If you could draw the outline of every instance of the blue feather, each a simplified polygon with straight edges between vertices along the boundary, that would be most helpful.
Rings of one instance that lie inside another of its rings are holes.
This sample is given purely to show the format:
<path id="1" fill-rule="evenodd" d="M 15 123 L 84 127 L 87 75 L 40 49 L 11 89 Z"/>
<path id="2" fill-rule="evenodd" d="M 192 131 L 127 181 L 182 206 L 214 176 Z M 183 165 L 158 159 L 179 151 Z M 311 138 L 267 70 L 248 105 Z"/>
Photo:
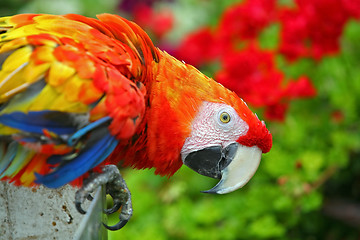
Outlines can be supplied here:
<path id="1" fill-rule="evenodd" d="M 82 128 L 77 131 L 68 138 L 67 143 L 70 146 L 74 146 L 82 137 L 90 132 L 95 130 L 98 127 L 106 123 L 111 120 L 113 119 L 109 117 L 105 117 L 93 122 Z M 68 155 L 54 155 L 49 158 L 48 157 L 47 163 L 52 164 L 57 164 L 62 162 L 63 161 L 69 161 L 65 159 L 68 158 Z"/>
<path id="2" fill-rule="evenodd" d="M 64 155 L 54 155 L 50 156 L 47 160 L 47 163 L 53 165 L 57 164 L 63 161 L 64 159 Z"/>
<path id="3" fill-rule="evenodd" d="M 0 123 L 7 126 L 18 129 L 22 131 L 42 134 L 44 128 L 57 134 L 70 134 L 76 131 L 76 124 L 72 121 L 69 113 L 60 112 L 56 111 L 35 111 L 33 112 L 29 112 L 26 114 L 22 112 L 16 112 L 5 114 L 0 115 Z"/>
<path id="4" fill-rule="evenodd" d="M 50 188 L 55 188 L 60 187 L 70 182 L 79 177 L 105 160 L 115 148 L 118 144 L 118 140 L 108 132 L 90 146 L 86 147 L 77 157 L 61 165 L 53 172 L 49 174 L 45 175 L 35 174 L 37 178 L 36 183 L 42 184 Z"/>
<path id="5" fill-rule="evenodd" d="M 71 146 L 75 145 L 82 136 L 93 130 L 97 127 L 111 120 L 113 118 L 109 117 L 105 117 L 89 124 L 83 128 L 82 128 L 73 134 L 72 135 L 68 140 L 68 145 Z"/>

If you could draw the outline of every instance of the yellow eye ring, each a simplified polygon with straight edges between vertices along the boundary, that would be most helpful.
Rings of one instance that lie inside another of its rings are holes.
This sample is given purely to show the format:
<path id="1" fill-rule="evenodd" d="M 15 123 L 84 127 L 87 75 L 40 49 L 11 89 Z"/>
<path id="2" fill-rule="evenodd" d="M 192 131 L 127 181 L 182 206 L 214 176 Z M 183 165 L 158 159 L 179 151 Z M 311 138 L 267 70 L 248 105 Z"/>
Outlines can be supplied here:
<path id="1" fill-rule="evenodd" d="M 222 112 L 220 115 L 220 120 L 222 123 L 226 123 L 230 122 L 231 118 L 229 114 L 226 112 Z"/>

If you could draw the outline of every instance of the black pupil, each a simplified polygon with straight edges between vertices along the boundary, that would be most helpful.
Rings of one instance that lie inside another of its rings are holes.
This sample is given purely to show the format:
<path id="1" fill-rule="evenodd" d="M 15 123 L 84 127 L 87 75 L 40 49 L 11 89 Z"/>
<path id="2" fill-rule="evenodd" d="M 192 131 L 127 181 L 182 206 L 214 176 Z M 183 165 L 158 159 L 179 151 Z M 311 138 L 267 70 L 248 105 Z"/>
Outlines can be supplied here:
<path id="1" fill-rule="evenodd" d="M 223 116 L 223 120 L 226 121 L 228 120 L 228 117 L 225 113 Z"/>

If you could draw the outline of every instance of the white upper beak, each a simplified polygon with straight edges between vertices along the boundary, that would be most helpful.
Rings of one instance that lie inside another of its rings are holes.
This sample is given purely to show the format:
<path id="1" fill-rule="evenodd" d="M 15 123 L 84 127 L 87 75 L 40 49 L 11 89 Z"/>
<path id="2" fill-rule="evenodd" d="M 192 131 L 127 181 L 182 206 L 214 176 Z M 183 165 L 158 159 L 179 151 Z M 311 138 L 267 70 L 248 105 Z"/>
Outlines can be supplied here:
<path id="1" fill-rule="evenodd" d="M 261 149 L 256 146 L 250 147 L 245 146 L 238 144 L 238 148 L 236 152 L 234 157 L 228 166 L 221 171 L 222 175 L 221 179 L 216 186 L 211 189 L 203 192 L 208 193 L 212 193 L 223 194 L 231 192 L 236 190 L 244 186 L 252 177 L 255 173 L 260 163 L 262 153 Z"/>

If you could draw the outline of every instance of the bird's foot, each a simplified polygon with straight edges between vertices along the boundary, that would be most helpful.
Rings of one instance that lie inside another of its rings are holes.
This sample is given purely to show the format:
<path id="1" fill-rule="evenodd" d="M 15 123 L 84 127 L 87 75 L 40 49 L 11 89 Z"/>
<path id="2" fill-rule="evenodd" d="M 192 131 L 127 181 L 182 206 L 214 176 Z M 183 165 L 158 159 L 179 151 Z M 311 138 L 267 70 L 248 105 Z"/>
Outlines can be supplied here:
<path id="1" fill-rule="evenodd" d="M 77 209 L 80 213 L 84 214 L 86 213 L 81 206 L 84 203 L 85 199 L 92 200 L 91 193 L 95 190 L 102 185 L 106 185 L 106 193 L 112 197 L 113 201 L 113 206 L 109 209 L 105 209 L 104 212 L 109 215 L 117 211 L 121 208 L 121 212 L 119 218 L 120 219 L 118 223 L 112 226 L 103 225 L 110 230 L 118 230 L 122 228 L 128 222 L 132 215 L 133 210 L 132 207 L 131 194 L 127 186 L 125 181 L 122 177 L 118 169 L 115 165 L 107 165 L 103 167 L 103 173 L 91 173 L 90 177 L 85 180 L 83 187 L 76 192 L 75 199 L 75 205 Z"/>

